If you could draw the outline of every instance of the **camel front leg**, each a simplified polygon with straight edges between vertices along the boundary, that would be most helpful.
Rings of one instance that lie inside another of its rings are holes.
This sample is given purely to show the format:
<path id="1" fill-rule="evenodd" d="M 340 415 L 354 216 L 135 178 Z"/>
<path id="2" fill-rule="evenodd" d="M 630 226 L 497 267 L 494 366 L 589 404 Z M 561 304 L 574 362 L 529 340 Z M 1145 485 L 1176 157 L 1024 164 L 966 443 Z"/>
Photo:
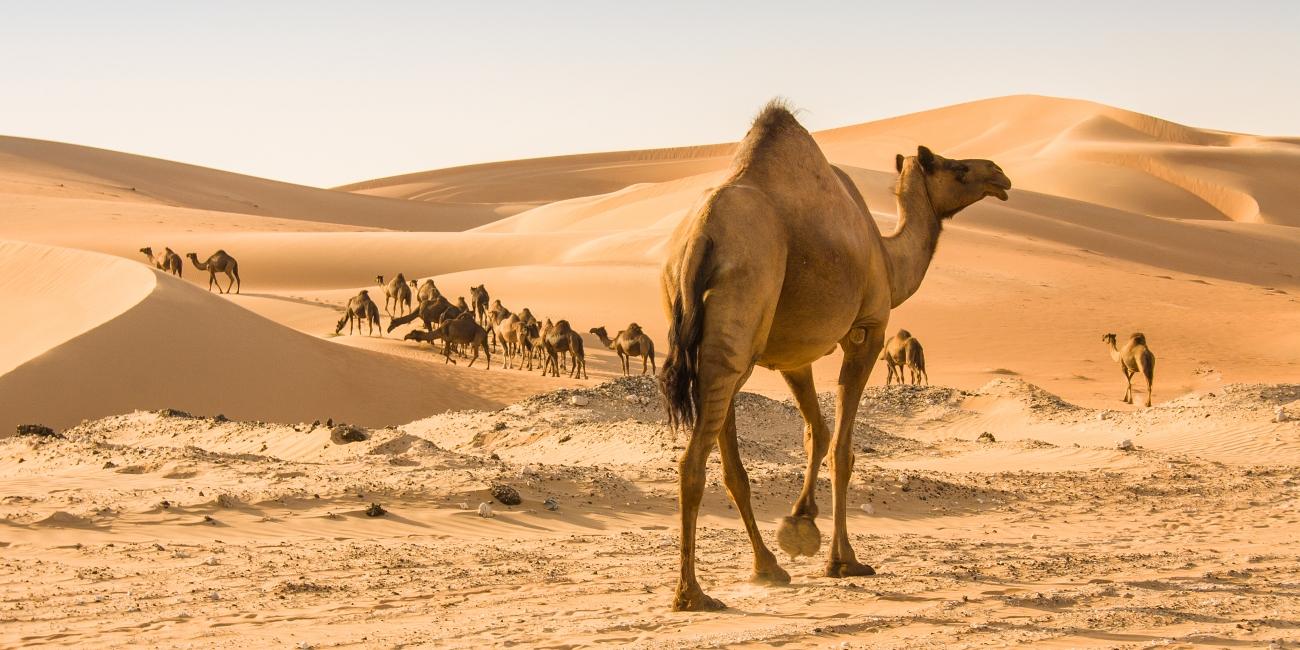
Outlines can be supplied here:
<path id="1" fill-rule="evenodd" d="M 724 482 L 733 503 L 739 512 L 747 532 L 754 554 L 754 572 L 751 580 L 757 582 L 766 582 L 782 584 L 789 583 L 791 577 L 779 564 L 775 556 L 764 544 L 754 516 L 751 501 L 751 486 L 738 447 L 734 401 L 727 414 L 726 423 L 718 437 L 718 444 L 721 457 Z M 741 380 L 737 385 L 744 384 Z"/>
<path id="2" fill-rule="evenodd" d="M 804 420 L 804 445 L 807 456 L 807 461 L 801 493 L 793 505 L 789 516 L 783 518 L 777 532 L 778 543 L 785 552 L 793 557 L 801 555 L 811 556 L 816 554 L 820 547 L 820 533 L 814 521 L 819 512 L 815 499 L 816 484 L 820 467 L 829 447 L 830 433 L 821 414 L 810 365 L 800 369 L 781 372 L 788 385 Z"/>
<path id="3" fill-rule="evenodd" d="M 883 346 L 885 328 L 878 327 L 864 331 L 855 328 L 841 343 L 844 353 L 837 394 L 835 433 L 831 444 L 832 452 L 831 470 L 833 474 L 832 497 L 834 528 L 826 573 L 827 577 L 841 577 L 875 575 L 875 570 L 870 566 L 859 562 L 850 544 L 847 529 L 847 510 L 848 488 L 854 461 L 852 446 L 854 424 L 862 393 L 873 366 Z"/>

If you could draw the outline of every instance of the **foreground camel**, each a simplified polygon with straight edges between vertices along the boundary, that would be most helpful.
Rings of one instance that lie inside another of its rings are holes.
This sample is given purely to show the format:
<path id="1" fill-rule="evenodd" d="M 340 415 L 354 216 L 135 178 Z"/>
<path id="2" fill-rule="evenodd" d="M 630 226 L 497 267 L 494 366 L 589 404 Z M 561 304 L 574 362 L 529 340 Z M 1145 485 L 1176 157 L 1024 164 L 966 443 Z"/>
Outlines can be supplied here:
<path id="1" fill-rule="evenodd" d="M 546 375 L 548 370 L 553 372 L 553 377 L 559 377 L 559 356 L 567 351 L 573 359 L 569 373 L 569 378 L 579 377 L 586 379 L 584 343 L 580 335 L 573 331 L 567 320 L 559 320 L 543 336 L 542 341 L 546 355 L 541 374 Z"/>
<path id="2" fill-rule="evenodd" d="M 1145 407 L 1151 407 L 1151 395 L 1154 376 L 1155 356 L 1148 348 L 1144 334 L 1140 333 L 1132 333 L 1128 342 L 1121 348 L 1117 347 L 1117 336 L 1113 333 L 1106 333 L 1101 339 L 1109 346 L 1111 359 L 1119 363 L 1127 381 L 1126 393 L 1122 399 L 1127 403 L 1133 403 L 1132 390 L 1132 377 L 1139 372 L 1144 376 L 1147 386 Z"/>
<path id="3" fill-rule="evenodd" d="M 150 263 L 158 269 L 172 274 L 178 277 L 182 277 L 183 267 L 183 262 L 181 257 L 170 248 L 165 248 L 164 253 L 155 258 L 151 247 L 144 247 L 138 250 L 147 257 Z"/>
<path id="4" fill-rule="evenodd" d="M 345 322 L 349 328 L 349 336 L 353 331 L 353 322 L 355 318 L 356 331 L 359 335 L 362 323 L 368 323 L 369 327 L 368 334 L 373 336 L 375 327 L 380 325 L 380 320 L 378 307 L 368 295 L 368 290 L 361 290 L 358 295 L 349 300 L 344 315 L 337 323 L 335 334 L 339 335 Z M 380 335 L 384 334 L 381 329 Z"/>
<path id="5" fill-rule="evenodd" d="M 605 326 L 589 329 L 590 333 L 595 334 L 604 346 L 615 351 L 619 357 L 624 376 L 630 375 L 630 359 L 634 357 L 641 357 L 643 362 L 642 375 L 656 372 L 653 342 L 642 330 L 638 324 L 633 321 L 627 329 L 619 332 L 613 340 L 609 339 Z"/>
<path id="6" fill-rule="evenodd" d="M 471 297 L 475 316 L 482 326 L 487 327 L 487 319 L 489 299 L 489 295 L 484 285 L 471 286 Z"/>
<path id="7" fill-rule="evenodd" d="M 411 310 L 412 298 L 411 289 L 408 285 L 403 273 L 399 272 L 396 277 L 386 283 L 382 274 L 376 276 L 376 283 L 384 289 L 386 297 L 385 310 L 390 316 L 394 313 L 390 308 L 390 302 L 393 309 L 397 309 L 399 314 L 407 313 Z M 401 311 L 404 304 L 406 311 Z"/>
<path id="8" fill-rule="evenodd" d="M 931 261 L 944 220 L 989 195 L 1005 200 L 1012 183 L 998 166 L 989 160 L 948 160 L 921 146 L 913 157 L 896 156 L 898 224 L 893 235 L 882 237 L 850 177 L 827 162 L 813 138 L 781 104 L 773 102 L 761 112 L 735 154 L 727 180 L 707 193 L 673 234 L 662 278 L 662 300 L 670 322 L 669 351 L 659 379 L 673 425 L 691 429 L 691 438 L 680 460 L 680 575 L 673 602 L 674 610 L 717 610 L 725 606 L 702 591 L 695 574 L 696 521 L 705 486 L 705 464 L 715 441 L 720 449 L 724 483 L 744 523 L 754 552 L 754 579 L 783 584 L 791 579 L 763 542 L 750 503 L 750 484 L 739 453 L 733 399 L 756 365 L 781 371 L 805 420 L 804 439 L 808 457 L 801 494 L 777 530 L 778 543 L 790 556 L 815 554 L 820 547 L 815 489 L 822 458 L 831 450 L 833 533 L 824 575 L 835 577 L 873 575 L 874 568 L 857 560 L 846 529 L 847 491 L 853 464 L 853 428 L 862 391 L 882 347 L 891 310 L 917 291 Z M 837 388 L 834 437 L 823 423 L 810 365 L 839 346 L 844 352 Z"/>
<path id="9" fill-rule="evenodd" d="M 231 285 L 235 287 L 234 292 L 238 294 L 242 285 L 239 275 L 237 261 L 223 250 L 219 250 L 214 253 L 204 262 L 199 261 L 196 254 L 191 252 L 186 255 L 198 270 L 205 270 L 209 272 L 209 292 L 215 284 L 220 293 L 229 293 Z M 223 292 L 215 276 L 218 272 L 226 274 L 228 281 L 228 286 Z"/>
<path id="10" fill-rule="evenodd" d="M 922 377 L 928 386 L 928 374 L 926 374 L 923 348 L 917 339 L 904 329 L 899 329 L 895 336 L 886 341 L 878 359 L 885 361 L 888 372 L 886 386 L 890 385 L 896 376 L 900 384 L 906 384 L 906 378 L 903 372 L 904 367 L 909 368 L 913 386 L 919 384 Z"/>

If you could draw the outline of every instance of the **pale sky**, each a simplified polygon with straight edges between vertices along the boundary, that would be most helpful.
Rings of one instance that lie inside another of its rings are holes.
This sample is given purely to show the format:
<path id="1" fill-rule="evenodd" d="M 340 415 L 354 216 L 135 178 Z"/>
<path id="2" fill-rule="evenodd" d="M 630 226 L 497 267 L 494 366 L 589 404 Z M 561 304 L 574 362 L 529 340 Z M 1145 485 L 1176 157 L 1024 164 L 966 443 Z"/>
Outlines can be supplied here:
<path id="1" fill-rule="evenodd" d="M 762 103 L 776 95 L 789 97 L 810 129 L 845 125 L 992 96 L 1031 93 L 1090 99 L 1201 127 L 1275 135 L 1300 135 L 1300 2 L 1057 2 L 1049 0 L 1001 2 L 548 2 L 114 2 L 0 1 L 0 134 L 55 140 L 137 153 L 320 187 L 467 163 L 582 152 L 710 143 L 738 139 Z"/>

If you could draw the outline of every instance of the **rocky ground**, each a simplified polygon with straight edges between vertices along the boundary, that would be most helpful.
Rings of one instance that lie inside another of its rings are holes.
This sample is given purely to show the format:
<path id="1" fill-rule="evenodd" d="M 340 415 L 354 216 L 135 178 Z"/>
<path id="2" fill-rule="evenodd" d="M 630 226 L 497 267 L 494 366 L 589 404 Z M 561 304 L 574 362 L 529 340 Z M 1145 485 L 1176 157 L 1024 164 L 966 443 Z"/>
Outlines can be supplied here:
<path id="1" fill-rule="evenodd" d="M 620 379 L 588 389 L 556 390 L 493 412 L 461 411 L 384 429 L 240 422 L 176 412 L 139 412 L 86 423 L 48 437 L 34 432 L 0 440 L 0 646 L 302 647 L 575 647 L 605 643 L 636 647 L 781 646 L 796 647 L 1300 647 L 1300 435 L 1300 385 L 1235 385 L 1139 411 L 1078 408 L 1019 380 L 999 378 L 975 393 L 946 388 L 871 388 L 858 417 L 849 525 L 858 557 L 879 569 L 877 577 L 836 580 L 819 576 L 824 556 L 782 560 L 794 579 L 788 587 L 747 583 L 752 554 L 712 458 L 701 524 L 699 563 L 704 587 L 731 607 L 721 613 L 683 614 L 668 611 L 677 567 L 676 460 L 684 441 L 667 429 L 653 384 L 647 379 Z M 803 480 L 801 424 L 793 404 L 742 393 L 736 412 L 761 526 L 768 542 Z M 829 481 L 823 473 L 818 499 L 829 512 Z M 824 542 L 832 524 L 820 518 Z"/>

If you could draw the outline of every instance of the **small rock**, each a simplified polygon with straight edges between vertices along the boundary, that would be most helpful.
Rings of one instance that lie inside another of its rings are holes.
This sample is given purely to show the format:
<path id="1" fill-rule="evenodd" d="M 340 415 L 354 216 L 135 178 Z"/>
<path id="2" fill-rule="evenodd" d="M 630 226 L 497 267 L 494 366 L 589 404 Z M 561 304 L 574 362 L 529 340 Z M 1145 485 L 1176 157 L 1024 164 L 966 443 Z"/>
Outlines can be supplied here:
<path id="1" fill-rule="evenodd" d="M 491 504 L 483 501 L 478 508 L 478 515 L 482 518 L 491 518 L 495 516 Z"/>
<path id="2" fill-rule="evenodd" d="M 640 404 L 640 399 L 635 395 L 630 394 L 625 396 L 625 401 L 634 404 Z"/>
<path id="3" fill-rule="evenodd" d="M 218 592 L 217 591 L 213 591 L 209 593 L 208 598 L 211 600 L 219 600 L 220 596 Z"/>
<path id="4" fill-rule="evenodd" d="M 521 497 L 516 489 L 508 485 L 502 484 L 493 485 L 490 491 L 493 498 L 505 505 L 510 506 L 519 505 L 522 501 Z"/>
<path id="5" fill-rule="evenodd" d="M 370 517 L 377 517 L 385 515 L 388 512 L 377 503 L 371 503 L 369 507 L 365 510 L 365 514 Z"/>
<path id="6" fill-rule="evenodd" d="M 21 436 L 29 436 L 51 438 L 64 438 L 59 434 L 52 429 L 43 425 L 37 424 L 22 424 L 16 426 L 16 435 Z"/>
<path id="7" fill-rule="evenodd" d="M 119 466 L 111 461 L 106 461 L 104 465 L 103 464 L 103 469 L 109 469 L 118 467 Z"/>
<path id="8" fill-rule="evenodd" d="M 464 502 L 460 502 L 458 505 L 459 509 L 464 510 L 469 510 L 469 506 L 468 503 Z"/>
<path id="9" fill-rule="evenodd" d="M 238 498 L 230 494 L 222 493 L 217 496 L 216 501 L 219 508 L 236 508 L 240 506 L 240 502 Z"/>
<path id="10" fill-rule="evenodd" d="M 996 439 L 992 433 L 986 431 L 981 433 L 976 440 L 978 442 L 988 443 L 992 443 L 996 442 Z"/>
<path id="11" fill-rule="evenodd" d="M 590 402 L 589 398 L 585 396 L 581 395 L 575 395 L 570 398 L 569 403 L 574 406 L 578 406 L 580 407 L 587 406 Z"/>
<path id="12" fill-rule="evenodd" d="M 206 523 L 215 525 L 217 523 L 215 519 L 209 515 L 204 515 L 203 521 Z"/>
<path id="13" fill-rule="evenodd" d="M 501 459 L 499 455 L 494 452 L 490 454 L 489 458 L 494 461 L 500 461 Z"/>
<path id="14" fill-rule="evenodd" d="M 862 511 L 868 515 L 873 515 L 875 512 L 874 506 L 869 503 L 865 503 L 861 505 Z"/>
<path id="15" fill-rule="evenodd" d="M 219 559 L 215 556 L 208 556 L 202 563 L 209 566 L 215 566 L 219 564 Z"/>
<path id="16" fill-rule="evenodd" d="M 1275 412 L 1275 416 L 1274 421 L 1279 423 L 1287 421 L 1289 417 L 1285 410 L 1283 406 L 1277 406 Z"/>
<path id="17" fill-rule="evenodd" d="M 213 420 L 216 422 L 229 422 L 230 420 L 223 414 L 218 413 L 218 414 L 214 416 Z"/>
<path id="18" fill-rule="evenodd" d="M 1111 416 L 1111 411 L 1101 411 L 1097 413 L 1097 420 L 1108 420 Z"/>
<path id="19" fill-rule="evenodd" d="M 331 441 L 337 444 L 345 444 L 364 441 L 369 437 L 365 430 L 354 425 L 344 424 L 340 424 L 331 428 Z"/>
<path id="20" fill-rule="evenodd" d="M 549 511 L 554 511 L 558 510 L 559 506 L 558 500 L 554 496 L 550 496 L 546 498 L 543 504 L 545 508 Z"/>
<path id="21" fill-rule="evenodd" d="M 1116 449 L 1123 451 L 1132 451 L 1136 449 L 1134 443 L 1129 439 L 1125 439 L 1120 441 L 1116 444 Z"/>
<path id="22" fill-rule="evenodd" d="M 170 408 L 166 408 L 157 412 L 163 417 L 186 418 L 193 418 L 194 416 L 190 413 L 182 410 Z"/>

